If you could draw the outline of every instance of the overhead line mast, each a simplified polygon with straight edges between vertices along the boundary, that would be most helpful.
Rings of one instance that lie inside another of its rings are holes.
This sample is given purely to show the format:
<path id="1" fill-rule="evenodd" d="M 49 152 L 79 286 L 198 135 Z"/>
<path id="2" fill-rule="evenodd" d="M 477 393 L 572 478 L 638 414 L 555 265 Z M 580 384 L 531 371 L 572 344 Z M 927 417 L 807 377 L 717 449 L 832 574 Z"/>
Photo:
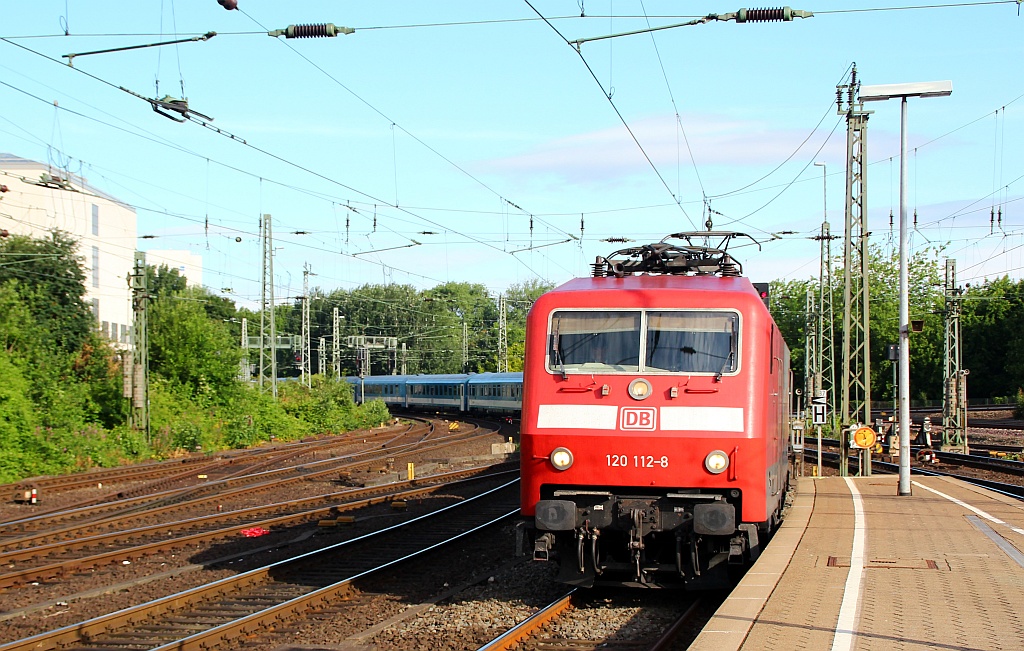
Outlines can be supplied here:
<path id="1" fill-rule="evenodd" d="M 867 122 L 871 111 L 865 111 L 859 96 L 859 83 L 854 63 L 849 84 L 836 87 L 837 112 L 847 118 L 847 158 L 844 257 L 844 274 L 843 359 L 841 389 L 841 426 L 870 425 L 871 421 L 869 305 L 869 251 L 867 217 Z M 844 476 L 848 474 L 849 439 L 841 435 L 840 474 Z"/>
<path id="2" fill-rule="evenodd" d="M 264 214 L 260 223 L 263 255 L 262 260 L 261 307 L 259 382 L 260 389 L 269 388 L 274 398 L 277 398 L 276 325 L 275 321 L 272 222 L 270 214 Z"/>
<path id="3" fill-rule="evenodd" d="M 944 286 L 945 302 L 945 346 L 942 450 L 969 454 L 967 437 L 967 398 L 966 385 L 968 370 L 962 368 L 961 331 L 962 289 L 956 285 L 956 260 L 948 257 L 945 262 L 945 282 Z"/>

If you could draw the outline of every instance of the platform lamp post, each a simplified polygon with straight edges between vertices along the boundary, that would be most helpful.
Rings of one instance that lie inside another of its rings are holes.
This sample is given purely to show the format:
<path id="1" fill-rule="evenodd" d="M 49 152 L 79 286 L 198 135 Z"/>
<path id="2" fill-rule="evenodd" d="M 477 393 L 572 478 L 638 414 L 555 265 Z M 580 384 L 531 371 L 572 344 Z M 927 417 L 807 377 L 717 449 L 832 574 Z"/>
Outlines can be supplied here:
<path id="1" fill-rule="evenodd" d="M 910 389 L 909 372 L 910 353 L 909 348 L 909 285 L 908 262 L 908 224 L 906 198 L 907 152 L 907 98 L 912 97 L 936 97 L 949 96 L 952 91 L 952 81 L 937 81 L 865 86 L 860 87 L 860 100 L 865 101 L 876 101 L 901 98 L 900 196 L 899 298 L 899 380 L 898 385 L 900 453 L 898 496 L 911 496 L 910 469 L 910 412 L 909 393 Z"/>

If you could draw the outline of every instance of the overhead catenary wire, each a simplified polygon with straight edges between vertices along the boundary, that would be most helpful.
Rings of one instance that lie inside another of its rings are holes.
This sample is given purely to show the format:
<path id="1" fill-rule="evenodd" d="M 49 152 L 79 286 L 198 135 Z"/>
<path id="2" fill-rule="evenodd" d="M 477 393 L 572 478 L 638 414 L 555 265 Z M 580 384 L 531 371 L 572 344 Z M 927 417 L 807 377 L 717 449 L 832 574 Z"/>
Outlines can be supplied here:
<path id="1" fill-rule="evenodd" d="M 613 100 L 611 94 L 598 78 L 596 74 L 579 49 L 572 46 L 571 42 L 527 0 L 523 0 L 566 44 L 573 49 L 612 108 L 647 162 L 663 186 L 673 198 L 675 203 L 692 227 L 696 229 L 697 225 L 683 207 L 680 197 L 674 193 L 661 173 L 656 166 Z"/>
<path id="2" fill-rule="evenodd" d="M 326 70 L 301 52 L 285 40 L 279 39 L 280 43 L 289 48 L 291 52 L 306 62 L 387 122 L 392 131 L 393 149 L 397 148 L 394 138 L 394 130 L 400 130 L 419 144 L 485 189 L 525 214 L 531 214 L 525 210 L 431 145 L 408 130 Z M 239 11 L 259 27 L 264 27 L 259 21 L 240 9 Z M 397 186 L 397 158 L 395 164 L 395 181 L 396 197 L 394 207 L 398 207 Z M 546 224 L 568 235 L 570 234 L 551 224 Z"/>
<path id="3" fill-rule="evenodd" d="M 450 221 L 448 218 L 443 215 L 437 215 L 437 220 L 445 223 L 449 223 Z M 472 231 L 473 235 L 479 236 L 479 232 L 478 234 L 475 229 L 473 230 Z M 358 224 L 357 220 L 354 216 L 353 219 L 354 224 Z M 557 224 L 558 223 L 565 223 L 561 220 L 555 220 Z M 397 219 L 400 217 L 396 215 L 394 218 Z M 66 121 L 65 124 L 65 129 L 68 123 Z M 489 238 L 483 237 L 480 239 L 487 239 Z M 354 201 L 352 205 L 357 205 Z M 359 225 L 356 225 L 357 230 L 359 227 Z M 667 201 L 665 205 L 669 205 Z M 405 230 L 400 228 L 399 228 L 398 230 Z M 700 151 L 698 148 L 698 153 L 700 153 Z M 588 220 L 589 218 L 589 211 L 588 213 Z M 590 233 L 588 230 L 588 237 Z M 422 203 L 428 203 L 426 202 L 419 202 Z M 404 200 L 407 197 L 403 197 Z M 457 238 L 451 238 L 453 240 Z M 392 226 L 394 225 L 392 222 Z M 618 8 L 618 6 L 615 7 Z M 617 17 L 616 20 L 618 19 Z M 615 98 L 618 99 L 620 98 Z M 690 124 L 692 123 L 687 123 Z M 410 206 L 405 206 L 408 207 Z M 725 211 L 728 212 L 730 211 Z"/>
<path id="4" fill-rule="evenodd" d="M 143 135 L 136 132 L 113 125 L 72 110 L 64 106 L 55 106 L 56 110 L 70 113 L 85 119 L 94 121 L 100 124 L 161 144 L 171 146 L 181 151 L 185 154 L 209 161 L 209 158 L 176 144 L 163 141 L 159 138 Z M 442 280 L 420 273 L 395 267 L 391 265 L 385 265 L 381 262 L 376 260 L 363 260 L 377 266 L 393 268 L 411 277 L 417 277 L 440 284 Z M 0 79 L 0 84 L 27 95 L 49 105 L 48 101 L 36 95 L 10 85 Z M 219 165 L 229 169 L 255 177 L 255 175 L 235 166 L 228 165 L 218 161 L 214 161 Z M 164 211 L 156 211 L 190 221 L 202 224 L 202 220 Z M 321 248 L 317 250 L 329 253 L 335 253 L 347 257 L 355 257 L 348 254 Z M 252 235 L 251 231 L 236 230 Z M 138 206 L 132 206 L 133 208 L 151 210 Z M 285 186 L 295 188 L 287 184 L 281 184 Z M 303 243 L 298 246 L 308 246 Z M 260 178 L 261 184 L 264 179 Z"/>
<path id="5" fill-rule="evenodd" d="M 654 32 L 650 32 L 652 45 L 653 45 L 674 112 L 675 122 L 682 136 L 700 188 L 702 197 L 706 200 L 707 196 L 692 149 L 680 116 L 680 114 L 671 85 L 669 81 L 667 72 L 664 65 Z M 677 139 L 677 182 L 676 195 L 681 194 L 680 187 L 678 152 L 678 136 Z M 640 5 L 646 16 L 646 9 L 642 1 Z M 648 18 L 647 23 L 650 27 L 650 19 Z"/>
<path id="6" fill-rule="evenodd" d="M 295 162 L 239 138 L 222 130 L 214 128 L 203 120 L 198 120 L 198 123 L 226 136 L 230 139 L 273 159 L 311 175 L 360 195 L 375 203 L 389 206 L 397 210 L 440 228 L 444 228 L 476 241 L 472 236 L 463 233 L 425 217 L 418 215 L 403 207 L 395 206 L 384 200 Z M 134 96 L 146 99 L 138 94 L 84 71 L 73 69 L 103 84 L 122 91 Z M 43 58 L 49 61 L 63 65 L 50 57 L 4 38 L 0 40 L 11 44 Z M 539 278 L 544 278 L 522 260 L 514 257 L 517 262 Z M 479 240 L 478 243 L 501 252 L 501 248 Z M 201 158 L 208 158 L 197 153 L 181 148 L 182 151 Z M 31 96 L 29 93 L 0 81 L 4 85 Z M 32 96 L 43 101 L 40 97 Z"/>
<path id="7" fill-rule="evenodd" d="M 653 19 L 680 20 L 701 18 L 696 14 L 620 14 L 588 13 L 540 17 L 524 17 L 398 24 L 356 26 L 357 31 L 376 31 L 457 27 L 466 27 L 526 23 L 548 21 L 552 22 L 605 20 L 609 18 L 626 19 Z M 938 3 L 857 8 L 851 9 L 815 10 L 816 15 L 833 15 L 863 13 L 875 13 L 899 11 L 924 11 L 1004 5 L 1021 5 L 1017 0 L 984 0 L 973 2 Z M 65 26 L 65 31 L 59 34 L 35 34 L 12 36 L 7 38 L 30 39 L 120 37 L 159 37 L 163 35 L 158 32 L 93 32 L 69 33 Z M 220 31 L 217 35 L 230 36 L 241 36 L 266 35 L 267 30 L 257 31 L 241 30 L 237 31 Z M 62 16 L 62 25 L 67 24 Z"/>

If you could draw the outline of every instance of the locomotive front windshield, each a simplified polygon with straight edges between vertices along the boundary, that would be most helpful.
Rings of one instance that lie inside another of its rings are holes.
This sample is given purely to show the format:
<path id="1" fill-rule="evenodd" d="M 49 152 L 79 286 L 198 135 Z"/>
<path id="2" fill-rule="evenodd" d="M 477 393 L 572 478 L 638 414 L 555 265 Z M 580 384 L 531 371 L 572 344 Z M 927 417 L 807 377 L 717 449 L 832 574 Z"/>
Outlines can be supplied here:
<path id="1" fill-rule="evenodd" d="M 563 373 L 652 372 L 725 374 L 735 372 L 738 366 L 739 319 L 738 313 L 721 311 L 556 311 L 551 318 L 548 352 L 549 371 Z"/>

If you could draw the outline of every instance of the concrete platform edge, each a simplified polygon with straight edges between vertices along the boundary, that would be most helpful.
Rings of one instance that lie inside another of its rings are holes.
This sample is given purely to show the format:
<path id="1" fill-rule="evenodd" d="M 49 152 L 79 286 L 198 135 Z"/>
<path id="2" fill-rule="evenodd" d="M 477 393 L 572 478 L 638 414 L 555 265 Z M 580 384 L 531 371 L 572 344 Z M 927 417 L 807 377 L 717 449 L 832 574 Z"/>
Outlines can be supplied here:
<path id="1" fill-rule="evenodd" d="M 815 498 L 815 480 L 809 477 L 797 478 L 797 493 L 781 527 L 776 533 L 768 547 L 708 622 L 703 630 L 689 647 L 689 651 L 731 651 L 740 649 L 752 627 L 790 563 L 808 525 Z"/>

